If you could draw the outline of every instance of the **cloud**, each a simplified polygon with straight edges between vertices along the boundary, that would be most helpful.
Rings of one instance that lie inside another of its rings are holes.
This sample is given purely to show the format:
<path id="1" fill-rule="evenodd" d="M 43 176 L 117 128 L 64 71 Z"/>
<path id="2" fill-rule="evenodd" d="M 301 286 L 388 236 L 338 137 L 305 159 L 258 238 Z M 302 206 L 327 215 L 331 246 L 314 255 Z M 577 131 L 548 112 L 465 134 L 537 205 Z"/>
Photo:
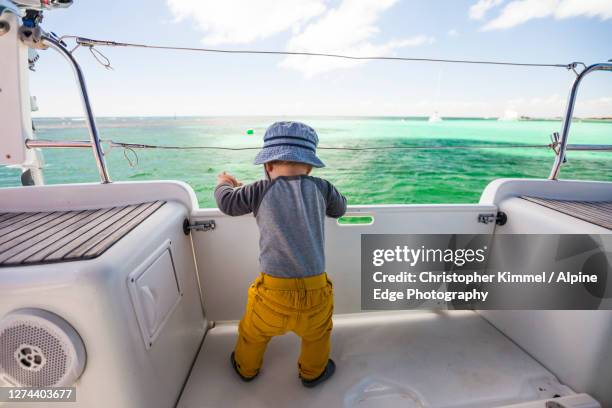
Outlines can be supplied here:
<path id="1" fill-rule="evenodd" d="M 378 23 L 383 13 L 399 1 L 397 0 L 341 0 L 335 8 L 328 8 L 329 0 L 262 0 L 255 2 L 251 0 L 166 0 L 175 21 L 193 20 L 204 34 L 202 41 L 208 45 L 251 43 L 284 32 L 291 33 L 287 45 L 287 51 L 330 53 L 360 56 L 381 56 L 392 55 L 395 50 L 406 47 L 413 47 L 433 43 L 435 38 L 424 35 L 389 40 L 381 43 L 374 43 L 373 39 L 380 31 Z M 320 57 L 290 56 L 280 62 L 281 67 L 298 70 L 308 77 L 335 69 L 355 66 L 365 62 Z"/>
<path id="2" fill-rule="evenodd" d="M 455 37 L 459 35 L 458 31 L 455 29 L 451 29 L 446 33 L 451 37 Z"/>
<path id="3" fill-rule="evenodd" d="M 608 0 L 514 0 L 505 6 L 499 15 L 484 26 L 482 30 L 507 29 L 524 23 L 533 19 L 540 18 L 553 17 L 557 19 L 562 19 L 581 16 L 592 17 L 598 17 L 603 20 L 612 18 L 612 1 Z"/>
<path id="4" fill-rule="evenodd" d="M 435 38 L 424 35 L 418 35 L 413 37 L 393 40 L 382 43 L 373 43 L 372 40 L 380 31 L 377 25 L 382 13 L 394 5 L 397 0 L 343 0 L 337 8 L 328 10 L 323 16 L 311 22 L 301 31 L 296 33 L 289 41 L 287 49 L 293 52 L 316 52 L 342 54 L 357 56 L 379 56 L 392 55 L 395 50 L 404 47 L 413 47 L 433 43 Z M 298 70 L 308 77 L 340 68 L 352 67 L 364 63 L 364 61 L 302 56 L 289 56 L 281 62 L 280 67 Z"/>
<path id="5" fill-rule="evenodd" d="M 484 18 L 488 10 L 495 7 L 503 2 L 503 0 L 479 0 L 469 8 L 469 18 L 479 20 Z"/>
<path id="6" fill-rule="evenodd" d="M 558 0 L 516 0 L 506 5 L 499 16 L 486 24 L 483 29 L 485 30 L 509 28 L 518 25 L 535 18 L 541 18 L 549 16 L 553 13 L 559 2 Z"/>
<path id="7" fill-rule="evenodd" d="M 603 20 L 612 18 L 612 2 L 609 0 L 564 0 L 559 5 L 555 12 L 555 18 L 566 18 L 580 16 L 599 17 Z"/>
<path id="8" fill-rule="evenodd" d="M 166 0 L 171 12 L 176 21 L 192 19 L 197 23 L 199 29 L 205 33 L 203 40 L 204 44 L 213 45 L 233 43 L 248 43 L 290 30 L 296 30 L 309 20 L 324 13 L 327 8 L 324 0 L 261 0 L 257 1 L 247 0 Z"/>

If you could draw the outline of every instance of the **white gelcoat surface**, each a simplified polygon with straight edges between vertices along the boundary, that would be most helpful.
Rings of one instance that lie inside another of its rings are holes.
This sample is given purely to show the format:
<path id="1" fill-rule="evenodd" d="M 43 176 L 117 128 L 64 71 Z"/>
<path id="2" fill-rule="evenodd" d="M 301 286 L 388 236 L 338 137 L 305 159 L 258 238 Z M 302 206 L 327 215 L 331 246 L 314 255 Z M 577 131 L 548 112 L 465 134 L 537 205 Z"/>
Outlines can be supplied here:
<path id="1" fill-rule="evenodd" d="M 536 179 L 496 179 L 487 185 L 482 194 L 480 200 L 480 204 L 498 205 L 503 201 L 509 198 L 524 195 L 544 198 L 564 200 L 607 201 L 612 200 L 612 183 L 599 181 L 558 180 Z"/>
<path id="2" fill-rule="evenodd" d="M 184 182 L 174 181 L 146 181 L 142 182 L 115 182 L 108 184 L 100 184 L 92 183 L 49 185 L 22 187 L 10 187 L 0 189 L 0 211 L 7 212 L 30 212 L 59 210 L 57 211 L 78 210 L 96 208 L 105 208 L 154 201 L 174 201 L 182 204 L 187 210 L 187 216 L 197 207 L 197 201 L 195 193 L 191 187 Z"/>
<path id="3" fill-rule="evenodd" d="M 314 389 L 305 389 L 298 380 L 296 363 L 299 352 L 299 339 L 293 334 L 275 338 L 270 342 L 260 377 L 249 383 L 242 382 L 233 371 L 229 359 L 236 337 L 236 323 L 221 323 L 209 331 L 179 404 L 178 408 L 233 407 L 340 407 L 344 406 L 373 407 L 460 407 L 464 408 L 497 407 L 513 403 L 549 398 L 555 394 L 566 395 L 573 392 L 558 383 L 553 375 L 473 311 L 442 312 L 414 311 L 335 316 L 331 356 L 337 364 L 337 372 L 329 381 Z"/>
<path id="4" fill-rule="evenodd" d="M 227 362 L 235 340 L 236 324 L 218 324 L 208 335 L 179 407 L 267 406 L 276 400 L 280 406 L 349 406 L 491 407 L 545 399 L 552 392 L 569 392 L 557 383 L 553 375 L 488 323 L 472 312 L 392 312 L 380 314 L 337 315 L 332 356 L 339 363 L 337 376 L 318 390 L 304 390 L 297 380 L 295 363 L 300 342 L 291 334 L 272 341 L 262 377 L 247 385 L 238 380 Z M 80 279 L 77 291 L 68 276 L 76 264 L 28 267 L 26 274 L 4 269 L 1 289 L 8 289 L 0 298 L 1 313 L 26 305 L 46 308 L 67 317 L 88 343 L 88 367 L 78 385 L 82 406 L 108 406 L 99 394 L 98 383 L 113 391 L 104 395 L 107 401 L 128 402 L 130 407 L 164 405 L 162 396 L 169 397 L 165 386 L 179 390 L 183 379 L 159 381 L 164 370 L 152 370 L 180 358 L 184 368 L 189 362 L 189 349 L 163 346 L 164 354 L 148 360 L 139 353 L 136 366 L 123 352 L 109 357 L 117 347 L 108 346 L 117 338 L 129 338 L 129 345 L 143 347 L 134 317 L 128 319 L 130 330 L 108 330 L 108 322 L 115 321 L 130 306 L 123 301 L 111 303 L 120 293 L 117 280 L 109 298 L 102 289 L 110 284 L 103 278 L 95 287 Z M 542 180 L 501 180 L 490 183 L 479 205 L 413 205 L 349 207 L 352 214 L 375 216 L 373 225 L 341 226 L 329 219 L 327 247 L 328 267 L 336 284 L 337 311 L 345 313 L 359 309 L 359 235 L 365 233 L 493 233 L 493 226 L 476 222 L 479 213 L 494 213 L 498 207 L 509 214 L 508 225 L 494 228 L 496 233 L 520 233 L 529 230 L 540 233 L 595 232 L 584 225 L 574 225 L 552 210 L 511 204 L 524 202 L 514 197 L 522 194 L 565 199 L 609 199 L 612 183 L 553 182 Z M 215 319 L 241 315 L 248 283 L 256 276 L 257 230 L 252 216 L 229 218 L 214 209 L 198 209 L 193 190 L 182 182 L 147 182 L 139 183 L 87 184 L 1 189 L 0 206 L 4 211 L 64 210 L 121 205 L 162 198 L 182 204 L 186 211 L 176 216 L 171 234 L 184 239 L 178 222 L 187 215 L 193 220 L 215 219 L 217 230 L 192 234 L 208 311 Z M 506 312 L 486 312 L 486 317 L 564 382 L 582 392 L 589 392 L 608 407 L 610 370 L 610 312 Z M 122 260 L 121 270 L 133 268 L 130 260 L 146 249 L 142 244 L 167 233 L 159 228 L 168 214 L 159 213 L 148 223 L 131 233 L 133 244 L 118 245 L 108 251 L 111 258 Z M 194 305 L 184 311 L 190 318 L 174 321 L 163 335 L 169 342 L 174 336 L 190 332 L 193 339 L 200 333 L 201 311 Z M 180 246 L 184 263 L 191 257 L 185 246 Z M 197 289 L 195 280 L 189 286 L 193 302 Z M 88 262 L 91 268 L 105 261 L 101 259 Z M 150 393 L 133 393 L 135 389 L 149 389 Z M 104 314 L 102 304 L 116 315 Z M 90 307 L 82 308 L 83 298 Z M 546 391 L 536 391 L 543 384 Z"/>
<path id="5" fill-rule="evenodd" d="M 541 400 L 517 404 L 512 404 L 503 408 L 546 408 L 546 402 L 554 402 L 561 405 L 562 407 L 573 408 L 601 408 L 601 405 L 589 395 L 584 393 L 580 394 L 576 394 L 563 397 Z"/>
<path id="6" fill-rule="evenodd" d="M 326 271 L 335 284 L 335 313 L 356 313 L 361 311 L 361 234 L 492 234 L 495 223 L 485 224 L 478 222 L 478 214 L 496 214 L 497 208 L 493 205 L 457 204 L 453 205 L 390 205 L 350 206 L 347 214 L 373 217 L 373 223 L 368 225 L 339 225 L 335 219 L 328 218 L 326 224 Z M 241 317 L 245 306 L 247 289 L 259 273 L 258 250 L 259 233 L 253 216 L 229 217 L 216 210 L 198 210 L 191 216 L 194 221 L 215 220 L 217 228 L 213 231 L 192 233 L 193 240 L 207 316 L 211 321 L 222 320 L 236 320 Z"/>
<path id="7" fill-rule="evenodd" d="M 168 202 L 99 257 L 91 260 L 0 268 L 0 316 L 21 308 L 40 308 L 56 314 L 72 325 L 84 342 L 87 359 L 84 373 L 75 384 L 77 392 L 77 402 L 58 402 L 48 405 L 57 408 L 171 408 L 178 399 L 203 337 L 206 323 L 202 312 L 190 239 L 183 233 L 182 224 L 188 213 L 184 205 L 176 202 Z M 145 346 L 128 289 L 128 277 L 132 271 L 142 268 L 148 257 L 167 246 L 170 240 L 174 263 L 181 282 L 184 295 L 168 317 L 150 349 Z M 19 408 L 35 408 L 47 405 L 39 403 L 19 403 Z"/>
<path id="8" fill-rule="evenodd" d="M 499 311 L 479 311 L 483 316 L 550 370 L 556 374 L 560 381 L 578 391 L 589 393 L 605 407 L 612 406 L 612 343 L 610 339 L 612 332 L 612 311 L 561 311 L 549 310 Z M 612 182 L 559 181 L 507 179 L 492 181 L 483 193 L 481 203 L 494 203 L 509 216 L 507 225 L 495 227 L 495 234 L 611 234 L 610 230 L 601 227 L 522 199 L 516 196 L 525 195 L 556 199 L 592 201 L 612 200 Z"/>

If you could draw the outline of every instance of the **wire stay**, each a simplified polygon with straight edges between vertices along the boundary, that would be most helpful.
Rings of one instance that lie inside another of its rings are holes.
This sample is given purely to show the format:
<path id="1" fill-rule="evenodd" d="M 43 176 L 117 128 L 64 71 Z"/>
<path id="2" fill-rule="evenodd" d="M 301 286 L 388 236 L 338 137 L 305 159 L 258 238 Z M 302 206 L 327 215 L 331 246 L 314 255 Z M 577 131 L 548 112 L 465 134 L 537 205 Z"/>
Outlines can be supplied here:
<path id="1" fill-rule="evenodd" d="M 366 151 L 389 150 L 424 150 L 469 149 L 530 148 L 551 149 L 556 152 L 557 143 L 553 141 L 549 144 L 491 144 L 459 145 L 415 145 L 393 146 L 350 147 L 318 146 L 317 150 L 336 151 Z M 253 146 L 245 147 L 201 146 L 185 146 L 165 145 L 145 144 L 121 142 L 108 141 L 110 148 L 122 148 L 124 156 L 128 163 L 129 167 L 134 167 L 138 165 L 139 159 L 135 149 L 185 150 L 214 150 L 237 151 L 259 150 L 262 148 Z M 128 155 L 128 151 L 132 154 L 132 159 Z"/>
<path id="2" fill-rule="evenodd" d="M 423 150 L 482 149 L 518 149 L 522 148 L 535 149 L 551 149 L 558 156 L 559 142 L 553 139 L 550 144 L 483 144 L 461 145 L 411 145 L 357 146 L 353 147 L 335 146 L 320 146 L 316 149 L 331 151 L 365 151 L 388 150 Z M 175 150 L 206 150 L 239 151 L 260 150 L 262 146 L 233 147 L 202 145 L 167 145 L 121 142 L 110 140 L 100 140 L 109 147 L 108 153 L 114 148 L 123 148 L 123 155 L 130 167 L 136 167 L 139 163 L 139 158 L 136 151 L 140 149 Z M 29 148 L 86 148 L 91 146 L 89 141 L 66 141 L 35 139 L 27 139 L 25 144 Z M 612 152 L 612 145 L 579 145 L 568 145 L 566 150 L 585 151 Z"/>
<path id="3" fill-rule="evenodd" d="M 554 148 L 553 143 L 549 144 L 502 144 L 456 145 L 415 145 L 393 146 L 350 147 L 318 146 L 317 150 L 334 150 L 357 151 L 380 150 L 431 150 L 454 149 L 488 149 L 511 148 Z M 111 148 L 144 149 L 179 150 L 224 150 L 231 151 L 260 150 L 262 146 L 236 147 L 210 146 L 187 146 L 165 145 L 145 144 L 121 142 L 116 142 L 112 141 L 106 141 Z"/>
<path id="4" fill-rule="evenodd" d="M 362 151 L 391 150 L 432 150 L 455 149 L 487 149 L 510 148 L 544 148 L 555 149 L 555 142 L 548 144 L 529 144 L 479 145 L 416 145 L 394 146 L 360 147 L 342 147 L 320 146 L 316 149 L 323 150 Z M 129 167 L 133 168 L 137 166 L 139 162 L 138 155 L 135 150 L 141 149 L 180 150 L 213 150 L 236 151 L 261 150 L 261 147 L 252 146 L 239 148 L 235 147 L 211 146 L 183 146 L 163 145 L 116 142 L 111 140 L 107 142 L 111 148 L 122 148 L 124 157 L 127 161 Z M 127 154 L 131 152 L 132 158 Z"/>
<path id="5" fill-rule="evenodd" d="M 94 39 L 71 35 L 61 36 L 61 40 L 68 39 L 74 39 L 77 45 L 92 48 L 96 46 L 115 47 L 126 47 L 152 49 L 182 51 L 188 51 L 212 53 L 236 54 L 274 55 L 297 56 L 307 56 L 335 58 L 354 60 L 373 60 L 396 61 L 429 62 L 467 64 L 497 65 L 527 67 L 545 67 L 562 68 L 570 70 L 574 69 L 579 65 L 585 66 L 583 62 L 559 63 L 531 63 L 507 61 L 457 59 L 424 58 L 412 57 L 376 56 L 361 56 L 331 53 L 298 51 L 259 50 L 247 49 L 243 50 L 233 49 L 206 48 L 196 47 L 173 46 L 139 43 L 122 42 Z"/>

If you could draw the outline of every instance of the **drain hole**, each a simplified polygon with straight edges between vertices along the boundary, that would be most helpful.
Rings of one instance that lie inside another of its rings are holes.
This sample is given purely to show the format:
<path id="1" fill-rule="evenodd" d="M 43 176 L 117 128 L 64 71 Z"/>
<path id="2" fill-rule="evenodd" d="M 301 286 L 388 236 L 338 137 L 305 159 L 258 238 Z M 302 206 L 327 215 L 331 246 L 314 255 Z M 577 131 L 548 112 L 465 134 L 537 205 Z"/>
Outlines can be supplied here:
<path id="1" fill-rule="evenodd" d="M 37 347 L 30 345 L 22 345 L 16 350 L 15 355 L 16 360 L 18 361 L 23 369 L 30 371 L 39 371 L 45 365 L 46 361 L 45 357 L 41 350 Z"/>

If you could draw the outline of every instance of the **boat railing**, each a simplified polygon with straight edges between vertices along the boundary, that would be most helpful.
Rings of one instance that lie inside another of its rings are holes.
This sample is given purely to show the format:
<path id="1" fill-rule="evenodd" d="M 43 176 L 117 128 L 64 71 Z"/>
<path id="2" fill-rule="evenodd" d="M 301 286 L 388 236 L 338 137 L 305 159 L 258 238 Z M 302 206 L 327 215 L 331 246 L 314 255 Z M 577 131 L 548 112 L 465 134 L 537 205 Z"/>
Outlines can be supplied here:
<path id="1" fill-rule="evenodd" d="M 107 168 L 103 150 L 88 93 L 83 73 L 80 66 L 72 54 L 64 45 L 61 40 L 54 38 L 54 36 L 47 34 L 42 34 L 41 38 L 44 44 L 60 53 L 70 64 L 74 72 L 78 85 L 80 91 L 81 99 L 85 113 L 85 117 L 90 139 L 90 143 L 97 166 L 101 182 L 108 183 L 111 181 Z M 89 147 L 85 145 L 80 147 Z"/>
<path id="2" fill-rule="evenodd" d="M 565 114 L 563 121 L 561 133 L 558 140 L 553 140 L 553 143 L 557 144 L 555 160 L 549 176 L 549 180 L 557 180 L 562 165 L 566 160 L 565 154 L 568 149 L 568 138 L 579 87 L 584 77 L 596 71 L 612 71 L 612 63 L 601 63 L 590 65 L 577 75 L 572 85 L 568 98 Z M 570 150 L 597 151 L 610 149 L 610 145 L 582 145 L 580 149 L 572 149 Z"/>
<path id="3" fill-rule="evenodd" d="M 70 64 L 75 74 L 85 114 L 85 118 L 89 134 L 89 141 L 49 141 L 26 139 L 25 144 L 26 148 L 91 148 L 96 162 L 101 182 L 106 184 L 111 182 L 105 159 L 105 155 L 99 135 L 83 73 L 71 50 L 68 49 L 65 43 L 54 35 L 46 33 L 37 26 L 28 29 L 33 30 L 41 30 L 20 36 L 26 44 L 35 48 L 52 48 L 61 54 Z M 565 66 L 558 65 L 572 70 L 576 73 L 576 77 L 572 85 L 569 96 L 560 134 L 554 132 L 552 143 L 548 146 L 555 150 L 556 156 L 549 176 L 549 180 L 557 180 L 561 167 L 566 160 L 566 154 L 567 150 L 590 151 L 612 151 L 612 145 L 602 145 L 584 144 L 580 145 L 568 144 L 568 138 L 578 91 L 583 78 L 595 71 L 612 71 L 612 61 L 585 66 L 581 73 L 576 71 L 577 65 L 585 65 L 581 63 L 573 63 Z M 82 45 L 91 47 L 95 44 L 118 46 L 127 44 L 93 40 L 86 42 L 78 36 L 77 47 Z M 492 63 L 490 62 L 434 60 L 438 61 L 464 63 Z M 498 64 L 512 65 L 516 64 L 503 62 Z M 517 64 L 531 66 L 540 64 Z M 330 57 L 326 54 L 320 54 L 324 57 Z M 331 57 L 345 57 L 332 55 Z M 148 45 L 147 48 L 156 48 Z M 406 58 L 406 60 L 419 60 Z M 26 33 L 28 28 L 24 26 Z M 156 47 L 160 48 L 171 48 L 169 47 Z"/>

